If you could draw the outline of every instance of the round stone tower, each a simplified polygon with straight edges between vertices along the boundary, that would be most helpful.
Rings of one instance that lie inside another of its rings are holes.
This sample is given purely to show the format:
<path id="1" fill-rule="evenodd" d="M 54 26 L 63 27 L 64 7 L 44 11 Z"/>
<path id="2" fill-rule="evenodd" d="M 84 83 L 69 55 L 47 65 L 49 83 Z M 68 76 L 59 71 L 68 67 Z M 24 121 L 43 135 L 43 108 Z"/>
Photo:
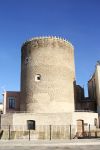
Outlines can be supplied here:
<path id="1" fill-rule="evenodd" d="M 74 92 L 73 85 L 75 78 L 74 57 L 74 49 L 71 43 L 63 39 L 55 37 L 39 37 L 37 38 L 31 38 L 33 39 L 27 41 L 22 45 L 21 56 L 21 99 L 20 110 L 22 111 L 38 113 L 58 113 L 73 112 L 74 110 Z"/>

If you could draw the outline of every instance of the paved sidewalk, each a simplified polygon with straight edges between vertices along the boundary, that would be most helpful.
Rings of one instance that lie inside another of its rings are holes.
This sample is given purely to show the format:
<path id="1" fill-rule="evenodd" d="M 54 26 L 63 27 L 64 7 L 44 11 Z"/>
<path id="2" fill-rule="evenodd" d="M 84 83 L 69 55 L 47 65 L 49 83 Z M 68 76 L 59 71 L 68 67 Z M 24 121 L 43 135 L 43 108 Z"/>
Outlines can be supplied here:
<path id="1" fill-rule="evenodd" d="M 100 145 L 100 138 L 96 139 L 81 139 L 67 140 L 50 140 L 52 141 L 48 140 L 29 140 L 31 141 L 27 140 L 21 140 L 23 139 L 19 140 L 0 140 L 0 146 L 35 146 L 33 147 L 37 146 L 35 147 L 47 146 L 52 147 L 56 146 L 63 147 L 61 146 L 66 146 L 70 145 L 68 146 L 74 145 L 72 146 L 77 145 L 77 146 L 80 145 Z"/>

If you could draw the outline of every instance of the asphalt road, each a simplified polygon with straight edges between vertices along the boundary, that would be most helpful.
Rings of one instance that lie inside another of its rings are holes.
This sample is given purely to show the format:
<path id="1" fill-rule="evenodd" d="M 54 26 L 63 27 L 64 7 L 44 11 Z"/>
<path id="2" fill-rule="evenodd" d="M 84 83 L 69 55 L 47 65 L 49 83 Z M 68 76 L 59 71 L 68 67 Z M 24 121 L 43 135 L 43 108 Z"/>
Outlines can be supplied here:
<path id="1" fill-rule="evenodd" d="M 57 146 L 51 146 L 53 147 L 45 146 L 40 146 L 42 147 L 38 146 L 0 146 L 0 150 L 89 150 L 87 149 L 92 150 L 100 150 L 100 145 L 93 145 L 95 146 L 91 145 L 87 145 L 83 146 L 83 145 L 78 146 L 72 145 L 74 146 L 61 146 L 63 147 L 59 146 L 61 147 Z"/>

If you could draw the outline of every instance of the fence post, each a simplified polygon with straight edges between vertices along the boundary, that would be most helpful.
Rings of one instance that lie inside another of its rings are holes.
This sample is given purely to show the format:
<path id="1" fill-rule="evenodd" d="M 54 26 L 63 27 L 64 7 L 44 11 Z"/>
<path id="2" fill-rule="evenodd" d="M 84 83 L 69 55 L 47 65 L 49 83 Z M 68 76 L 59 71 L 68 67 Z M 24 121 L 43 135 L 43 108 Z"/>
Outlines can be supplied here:
<path id="1" fill-rule="evenodd" d="M 71 124 L 70 126 L 70 141 L 71 139 Z"/>
<path id="2" fill-rule="evenodd" d="M 89 126 L 89 138 L 91 136 L 90 127 L 90 123 Z"/>
<path id="3" fill-rule="evenodd" d="M 30 128 L 29 130 L 29 142 L 30 140 Z"/>
<path id="4" fill-rule="evenodd" d="M 49 126 L 50 128 L 50 141 L 51 139 L 51 135 L 52 137 L 51 132 L 51 125 Z"/>
<path id="5" fill-rule="evenodd" d="M 10 136 L 10 124 L 9 127 L 9 141 L 11 137 Z"/>

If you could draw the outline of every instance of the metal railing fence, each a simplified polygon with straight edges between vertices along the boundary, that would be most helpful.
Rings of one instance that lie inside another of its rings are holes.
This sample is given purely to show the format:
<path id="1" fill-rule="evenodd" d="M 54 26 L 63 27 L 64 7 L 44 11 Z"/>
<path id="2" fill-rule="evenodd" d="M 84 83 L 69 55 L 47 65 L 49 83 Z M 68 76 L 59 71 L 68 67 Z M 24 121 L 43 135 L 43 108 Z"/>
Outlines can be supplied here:
<path id="1" fill-rule="evenodd" d="M 98 127 L 88 124 L 90 125 L 84 125 L 84 128 L 82 128 L 82 126 L 70 125 L 37 125 L 35 129 L 36 130 L 31 130 L 26 127 L 27 126 L 19 125 L 2 125 L 0 131 L 0 139 L 10 140 L 11 139 L 20 139 L 37 140 L 49 140 L 64 139 L 68 139 L 83 138 L 100 138 L 100 129 Z"/>

